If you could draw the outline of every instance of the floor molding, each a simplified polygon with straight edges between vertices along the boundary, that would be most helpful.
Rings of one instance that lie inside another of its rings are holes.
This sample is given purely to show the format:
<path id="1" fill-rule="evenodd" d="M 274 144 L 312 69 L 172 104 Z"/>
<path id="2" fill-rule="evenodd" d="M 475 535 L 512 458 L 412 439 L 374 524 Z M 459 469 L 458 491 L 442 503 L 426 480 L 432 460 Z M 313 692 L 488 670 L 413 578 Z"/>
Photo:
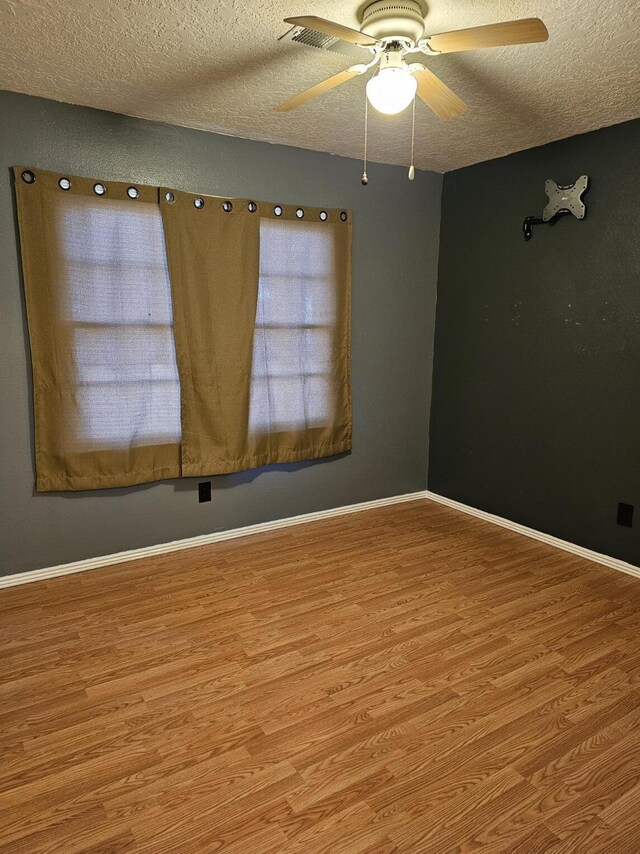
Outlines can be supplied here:
<path id="1" fill-rule="evenodd" d="M 549 545 L 594 562 L 625 573 L 640 578 L 640 568 L 626 562 L 591 550 L 429 491 L 418 491 L 410 493 L 324 510 L 194 537 L 130 550 L 21 573 L 0 577 L 0 589 L 118 564 L 143 558 L 201 546 L 315 521 L 421 499 L 427 499 Z"/>
<path id="2" fill-rule="evenodd" d="M 428 494 L 424 491 L 410 493 L 373 500 L 285 518 L 257 524 L 193 537 L 92 558 L 40 569 L 0 577 L 0 589 L 90 570 L 148 557 L 215 543 L 301 524 L 425 498 Z"/>
<path id="3" fill-rule="evenodd" d="M 640 578 L 640 567 L 631 564 L 619 559 L 602 554 L 512 521 L 462 503 L 430 491 L 426 491 L 425 497 L 433 501 L 528 537 L 594 562 L 625 573 Z"/>

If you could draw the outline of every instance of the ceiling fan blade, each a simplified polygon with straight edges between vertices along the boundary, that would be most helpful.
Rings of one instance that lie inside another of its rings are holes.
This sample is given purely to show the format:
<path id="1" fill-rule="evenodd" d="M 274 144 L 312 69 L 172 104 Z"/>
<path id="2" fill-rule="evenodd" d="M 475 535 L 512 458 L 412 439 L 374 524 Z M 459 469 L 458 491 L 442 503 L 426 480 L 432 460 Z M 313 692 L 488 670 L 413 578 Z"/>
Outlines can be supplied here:
<path id="1" fill-rule="evenodd" d="M 299 17 L 292 17 L 283 19 L 287 23 L 317 31 L 354 44 L 367 47 L 377 45 L 379 41 L 361 32 L 331 21 L 315 16 L 303 16 Z"/>
<path id="2" fill-rule="evenodd" d="M 335 75 L 292 97 L 275 108 L 279 112 L 286 112 L 294 109 L 304 104 L 327 91 L 348 81 L 353 77 L 363 73 L 367 66 L 358 65 L 350 68 Z"/>
<path id="3" fill-rule="evenodd" d="M 542 42 L 546 41 L 549 35 L 546 26 L 539 18 L 528 18 L 438 34 L 425 39 L 430 49 L 440 53 L 455 52 L 501 46 Z"/>
<path id="4" fill-rule="evenodd" d="M 410 67 L 418 83 L 417 95 L 442 121 L 449 121 L 467 112 L 467 106 L 442 80 L 425 67 L 418 64 L 414 64 Z"/>

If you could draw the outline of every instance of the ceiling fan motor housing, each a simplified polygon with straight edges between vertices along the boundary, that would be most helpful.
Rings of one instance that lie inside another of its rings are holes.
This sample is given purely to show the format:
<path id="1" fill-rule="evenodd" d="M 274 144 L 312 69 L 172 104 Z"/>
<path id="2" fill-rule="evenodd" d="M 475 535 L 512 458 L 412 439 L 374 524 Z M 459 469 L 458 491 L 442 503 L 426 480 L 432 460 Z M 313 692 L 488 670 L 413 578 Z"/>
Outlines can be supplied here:
<path id="1" fill-rule="evenodd" d="M 422 0 L 377 0 L 359 8 L 359 17 L 361 24 L 361 30 L 374 38 L 381 39 L 392 37 L 400 37 L 416 42 L 424 35 L 425 18 L 427 11 L 427 4 Z"/>

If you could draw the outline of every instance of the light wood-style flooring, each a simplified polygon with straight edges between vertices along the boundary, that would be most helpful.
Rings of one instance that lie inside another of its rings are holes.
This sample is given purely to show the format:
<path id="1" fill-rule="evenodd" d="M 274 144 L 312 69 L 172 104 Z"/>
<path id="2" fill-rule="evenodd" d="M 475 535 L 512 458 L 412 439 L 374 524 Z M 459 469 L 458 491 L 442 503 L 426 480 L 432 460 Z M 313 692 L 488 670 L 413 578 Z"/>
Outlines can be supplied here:
<path id="1" fill-rule="evenodd" d="M 477 851 L 517 854 L 639 854 L 640 842 L 640 581 L 426 501 L 417 501 L 0 591 L 0 851 L 14 854 L 116 852 L 262 854 L 442 854 Z"/>

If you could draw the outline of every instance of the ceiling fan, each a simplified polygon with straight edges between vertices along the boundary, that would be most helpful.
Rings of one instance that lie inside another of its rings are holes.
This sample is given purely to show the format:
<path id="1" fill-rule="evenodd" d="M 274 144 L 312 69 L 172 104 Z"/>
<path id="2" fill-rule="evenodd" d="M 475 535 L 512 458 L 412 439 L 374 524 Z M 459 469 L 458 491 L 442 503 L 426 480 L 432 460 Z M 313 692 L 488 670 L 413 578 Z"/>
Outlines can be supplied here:
<path id="1" fill-rule="evenodd" d="M 491 47 L 542 42 L 548 40 L 548 30 L 539 18 L 529 18 L 425 36 L 425 17 L 428 9 L 425 0 L 376 0 L 362 4 L 357 15 L 363 29 L 356 30 L 316 16 L 289 17 L 284 21 L 293 26 L 281 39 L 357 58 L 359 62 L 281 103 L 275 110 L 286 113 L 378 65 L 377 73 L 367 81 L 366 92 L 369 103 L 380 112 L 390 115 L 399 113 L 411 104 L 416 95 L 442 120 L 448 121 L 465 113 L 468 106 L 422 63 L 406 61 L 415 54 L 436 55 Z"/>

